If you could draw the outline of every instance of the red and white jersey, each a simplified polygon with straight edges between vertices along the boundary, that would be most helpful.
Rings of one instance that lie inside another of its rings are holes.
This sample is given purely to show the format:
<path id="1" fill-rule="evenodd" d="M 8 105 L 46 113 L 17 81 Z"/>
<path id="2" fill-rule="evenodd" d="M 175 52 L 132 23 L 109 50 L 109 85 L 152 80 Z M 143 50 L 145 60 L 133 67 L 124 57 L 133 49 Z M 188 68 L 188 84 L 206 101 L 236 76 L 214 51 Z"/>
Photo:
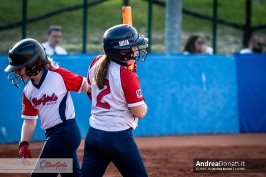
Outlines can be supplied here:
<path id="1" fill-rule="evenodd" d="M 92 115 L 90 118 L 90 126 L 97 129 L 105 131 L 120 131 L 125 130 L 131 127 L 131 128 L 135 129 L 137 125 L 138 118 L 134 117 L 128 108 L 131 107 L 138 106 L 144 104 L 144 99 L 141 91 L 139 79 L 135 73 L 127 69 L 127 67 L 117 63 L 113 61 L 111 61 L 106 78 L 104 88 L 100 90 L 99 89 L 94 81 L 95 70 L 99 60 L 102 56 L 97 56 L 93 61 L 88 72 L 88 82 L 92 90 L 91 92 L 92 106 Z"/>
<path id="2" fill-rule="evenodd" d="M 45 69 L 39 84 L 35 85 L 30 80 L 23 91 L 23 97 L 22 104 L 23 102 L 22 114 L 22 118 L 27 119 L 37 119 L 39 113 L 41 121 L 41 128 L 45 130 L 65 121 L 63 120 L 74 119 L 75 115 L 73 103 L 70 93 L 70 91 L 81 92 L 83 84 L 86 80 L 81 76 L 75 74 L 65 69 L 61 68 L 50 68 L 49 70 Z"/>

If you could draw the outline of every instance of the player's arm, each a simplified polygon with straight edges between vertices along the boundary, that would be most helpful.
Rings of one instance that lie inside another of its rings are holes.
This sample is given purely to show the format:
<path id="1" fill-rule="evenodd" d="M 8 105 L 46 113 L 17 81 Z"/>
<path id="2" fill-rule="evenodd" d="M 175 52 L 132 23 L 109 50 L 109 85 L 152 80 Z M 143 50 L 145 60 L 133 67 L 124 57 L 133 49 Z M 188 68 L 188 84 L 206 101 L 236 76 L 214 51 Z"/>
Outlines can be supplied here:
<path id="1" fill-rule="evenodd" d="M 130 107 L 130 110 L 132 114 L 136 117 L 140 119 L 144 117 L 146 115 L 147 111 L 147 109 L 148 109 L 146 104 L 145 103 L 143 104 L 138 106 L 132 107 Z"/>
<path id="2" fill-rule="evenodd" d="M 28 158 L 32 158 L 31 152 L 29 148 L 29 143 L 31 139 L 35 129 L 36 125 L 36 119 L 24 119 L 24 122 L 22 126 L 21 135 L 21 140 L 19 144 L 19 156 L 22 160 L 22 162 L 24 165 L 28 163 L 28 162 L 24 160 L 28 157 Z"/>
<path id="3" fill-rule="evenodd" d="M 36 125 L 36 119 L 24 119 L 23 126 L 22 124 L 21 137 L 21 142 L 26 141 L 26 142 L 30 142 L 31 139 L 35 129 Z"/>
<path id="4" fill-rule="evenodd" d="M 133 116 L 137 117 L 138 118 L 142 118 L 146 115 L 147 111 L 147 106 L 144 100 L 140 86 L 139 80 L 135 73 L 128 71 L 128 70 L 121 67 L 121 77 L 122 87 L 124 91 L 126 101 L 127 101 L 129 108 Z"/>
<path id="5" fill-rule="evenodd" d="M 81 91 L 85 93 L 86 94 L 90 93 L 91 91 L 91 89 L 88 83 L 88 81 L 89 80 L 85 79 L 84 83 L 83 83 Z"/>
<path id="6" fill-rule="evenodd" d="M 33 107 L 31 103 L 27 97 L 26 98 L 24 91 L 22 100 L 23 106 L 22 114 L 22 118 L 24 118 L 24 120 L 21 131 L 21 139 L 19 143 L 19 156 L 22 160 L 22 162 L 25 166 L 25 161 L 22 159 L 25 159 L 27 157 L 31 158 L 32 156 L 29 147 L 29 143 L 31 139 L 35 129 L 36 125 L 36 120 L 38 117 L 38 115 L 39 111 Z"/>
<path id="7" fill-rule="evenodd" d="M 21 142 L 26 141 L 26 142 L 30 142 L 31 139 L 35 129 L 36 125 L 36 120 L 38 117 L 38 115 L 39 111 L 33 107 L 30 101 L 26 96 L 24 92 L 23 91 L 22 104 L 23 102 L 22 117 L 24 120 L 22 127 L 21 134 Z"/>

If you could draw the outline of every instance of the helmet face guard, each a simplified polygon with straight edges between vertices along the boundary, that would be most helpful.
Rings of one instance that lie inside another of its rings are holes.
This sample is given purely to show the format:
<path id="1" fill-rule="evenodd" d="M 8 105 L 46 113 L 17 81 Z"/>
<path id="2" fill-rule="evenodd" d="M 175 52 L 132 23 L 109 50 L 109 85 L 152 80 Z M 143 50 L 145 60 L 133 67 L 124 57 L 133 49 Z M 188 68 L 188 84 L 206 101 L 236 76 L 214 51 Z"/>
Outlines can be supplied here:
<path id="1" fill-rule="evenodd" d="M 138 48 L 138 52 L 135 58 L 137 58 L 134 60 L 138 61 L 142 61 L 141 62 L 145 61 L 147 54 L 147 52 L 148 44 L 145 44 L 137 46 Z"/>
<path id="2" fill-rule="evenodd" d="M 136 41 L 135 43 L 137 44 L 138 52 L 137 51 L 136 61 L 143 61 L 141 62 L 145 61 L 147 55 L 148 43 L 148 39 L 143 36 L 139 36 Z"/>
<path id="3" fill-rule="evenodd" d="M 105 55 L 108 57 L 118 60 L 124 61 L 132 59 L 138 61 L 145 61 L 147 54 L 148 43 L 148 39 L 143 36 L 138 35 L 138 34 L 135 28 L 129 25 L 121 24 L 123 25 L 117 25 L 111 28 L 106 31 L 103 37 L 103 46 Z M 133 47 L 135 47 L 135 50 L 133 50 Z"/>
<path id="4" fill-rule="evenodd" d="M 13 72 L 10 74 L 9 74 L 7 78 L 11 81 L 11 83 L 17 87 L 17 88 L 21 88 L 25 85 L 26 85 L 30 78 L 26 80 L 23 80 L 21 76 L 18 75 Z"/>

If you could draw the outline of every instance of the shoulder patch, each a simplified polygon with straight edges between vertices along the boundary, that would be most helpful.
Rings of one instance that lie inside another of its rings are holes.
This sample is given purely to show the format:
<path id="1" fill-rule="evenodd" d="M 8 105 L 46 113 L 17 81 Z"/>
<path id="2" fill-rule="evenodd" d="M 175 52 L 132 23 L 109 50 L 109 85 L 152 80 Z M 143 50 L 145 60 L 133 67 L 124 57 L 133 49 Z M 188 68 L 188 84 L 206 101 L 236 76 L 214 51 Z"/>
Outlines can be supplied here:
<path id="1" fill-rule="evenodd" d="M 137 90 L 136 91 L 137 98 L 139 98 L 143 97 L 141 89 Z"/>

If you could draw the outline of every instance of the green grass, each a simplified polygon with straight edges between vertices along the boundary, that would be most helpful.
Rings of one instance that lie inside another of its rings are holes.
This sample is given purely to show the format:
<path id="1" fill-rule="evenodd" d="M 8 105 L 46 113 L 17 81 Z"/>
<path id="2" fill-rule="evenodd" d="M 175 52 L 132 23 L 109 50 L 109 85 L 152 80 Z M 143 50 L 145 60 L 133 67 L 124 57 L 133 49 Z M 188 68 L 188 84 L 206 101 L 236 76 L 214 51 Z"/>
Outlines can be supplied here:
<path id="1" fill-rule="evenodd" d="M 67 12 L 36 22 L 27 24 L 27 37 L 35 38 L 41 42 L 45 42 L 47 28 L 51 25 L 57 24 L 62 26 L 64 30 L 63 40 L 61 45 L 67 49 L 71 53 L 79 53 L 82 51 L 83 19 L 83 9 Z M 98 52 L 102 52 L 101 42 L 103 33 L 111 26 L 121 23 L 122 18 L 121 13 L 123 0 L 109 0 L 105 2 L 88 8 L 87 41 L 87 53 Z M 217 45 L 218 53 L 229 53 L 242 49 L 242 31 L 238 30 L 222 25 L 218 25 L 217 34 Z M 165 39 L 165 8 L 157 5 L 153 5 L 152 30 L 152 42 L 151 49 L 153 53 L 163 53 L 165 49 L 164 45 Z M 189 16 L 190 15 L 183 15 L 182 22 L 182 44 L 191 33 L 198 33 L 204 36 L 207 44 L 212 46 L 212 23 L 209 21 Z M 84 0 L 28 0 L 28 18 L 38 16 L 52 11 L 71 6 L 82 4 Z M 218 18 L 241 24 L 245 24 L 245 0 L 218 0 Z M 133 24 L 141 34 L 147 36 L 148 24 L 148 2 L 140 0 L 128 0 L 132 8 Z M 22 0 L 0 0 L 0 25 L 22 20 Z M 21 26 L 16 28 L 0 32 L 0 54 L 6 54 L 10 46 L 22 38 Z M 183 0 L 183 7 L 197 12 L 212 16 L 213 10 L 213 0 Z M 265 12 L 266 0 L 253 0 L 252 7 L 252 25 L 257 25 L 265 23 L 266 10 Z M 266 36 L 265 30 L 257 32 Z M 92 0 L 87 1 L 92 3 Z M 166 0 L 161 1 L 166 3 Z"/>

